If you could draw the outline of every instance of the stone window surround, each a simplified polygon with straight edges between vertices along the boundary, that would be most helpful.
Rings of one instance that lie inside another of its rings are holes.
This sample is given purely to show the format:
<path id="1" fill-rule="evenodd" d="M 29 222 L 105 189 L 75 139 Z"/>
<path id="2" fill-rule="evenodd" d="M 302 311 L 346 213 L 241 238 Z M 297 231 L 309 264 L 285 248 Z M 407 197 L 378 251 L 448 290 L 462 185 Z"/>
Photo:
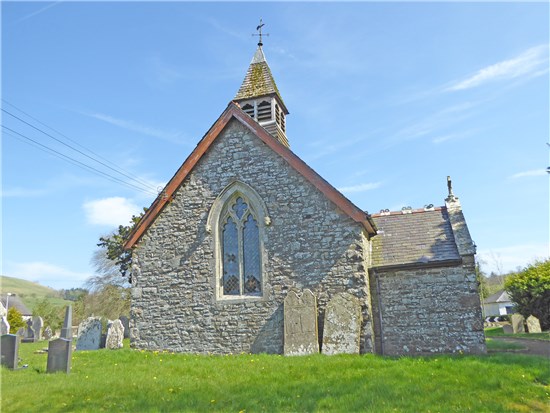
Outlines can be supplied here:
<path id="1" fill-rule="evenodd" d="M 264 246 L 266 239 L 266 228 L 271 225 L 271 219 L 264 201 L 252 187 L 240 181 L 234 181 L 225 187 L 214 201 L 210 210 L 207 221 L 206 231 L 212 234 L 212 239 L 214 255 L 213 266 L 213 272 L 215 280 L 215 298 L 217 303 L 235 304 L 252 301 L 262 301 L 266 299 L 266 295 L 267 275 L 265 269 L 265 264 L 267 261 L 267 255 Z M 248 203 L 250 208 L 255 212 L 259 233 L 259 242 L 261 277 L 261 295 L 224 295 L 222 279 L 223 269 L 222 244 L 222 219 L 225 215 L 224 213 L 226 205 L 240 196 Z"/>

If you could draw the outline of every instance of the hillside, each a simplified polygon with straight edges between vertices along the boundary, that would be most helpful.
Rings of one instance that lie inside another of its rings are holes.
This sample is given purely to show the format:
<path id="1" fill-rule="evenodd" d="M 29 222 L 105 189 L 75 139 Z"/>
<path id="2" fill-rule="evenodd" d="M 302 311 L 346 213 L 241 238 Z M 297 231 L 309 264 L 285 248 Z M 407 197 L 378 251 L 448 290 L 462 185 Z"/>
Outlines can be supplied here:
<path id="1" fill-rule="evenodd" d="M 13 277 L 4 276 L 0 276 L 0 295 L 4 296 L 7 293 L 12 293 L 17 294 L 23 303 L 32 311 L 35 305 L 44 298 L 48 298 L 51 303 L 56 306 L 64 306 L 72 303 L 61 298 L 60 292 L 54 289 L 29 281 Z"/>

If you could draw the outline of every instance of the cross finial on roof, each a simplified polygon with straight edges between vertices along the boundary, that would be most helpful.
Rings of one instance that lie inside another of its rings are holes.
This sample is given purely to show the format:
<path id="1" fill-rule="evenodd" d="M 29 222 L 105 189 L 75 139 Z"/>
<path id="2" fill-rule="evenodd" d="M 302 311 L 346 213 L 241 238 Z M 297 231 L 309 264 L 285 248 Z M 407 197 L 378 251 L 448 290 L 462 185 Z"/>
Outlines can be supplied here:
<path id="1" fill-rule="evenodd" d="M 458 199 L 454 194 L 452 188 L 452 181 L 450 176 L 447 176 L 448 198 L 447 196 L 446 201 L 448 202 L 452 202 L 458 200 Z"/>
<path id="2" fill-rule="evenodd" d="M 258 32 L 258 34 L 252 34 L 252 36 L 259 36 L 259 39 L 258 46 L 263 46 L 262 37 L 263 35 L 268 36 L 269 36 L 269 33 L 262 33 L 262 28 L 265 24 L 263 22 L 262 18 L 260 18 L 260 22 L 256 29 Z"/>

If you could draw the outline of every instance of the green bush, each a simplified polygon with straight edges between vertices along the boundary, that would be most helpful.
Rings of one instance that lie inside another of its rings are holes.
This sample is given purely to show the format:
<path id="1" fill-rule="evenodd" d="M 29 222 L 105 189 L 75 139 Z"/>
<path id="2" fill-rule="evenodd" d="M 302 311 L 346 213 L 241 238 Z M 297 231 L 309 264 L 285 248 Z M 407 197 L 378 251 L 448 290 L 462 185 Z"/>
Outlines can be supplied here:
<path id="1" fill-rule="evenodd" d="M 16 334 L 17 332 L 20 328 L 24 328 L 27 326 L 25 322 L 22 317 L 22 314 L 14 307 L 10 307 L 8 311 L 7 320 L 10 326 L 10 334 Z"/>
<path id="2" fill-rule="evenodd" d="M 550 260 L 542 262 L 537 262 L 529 266 L 522 271 L 508 278 L 505 284 L 505 288 L 510 298 L 515 304 L 516 311 L 526 317 L 533 315 L 539 319 L 543 330 L 550 329 Z"/>

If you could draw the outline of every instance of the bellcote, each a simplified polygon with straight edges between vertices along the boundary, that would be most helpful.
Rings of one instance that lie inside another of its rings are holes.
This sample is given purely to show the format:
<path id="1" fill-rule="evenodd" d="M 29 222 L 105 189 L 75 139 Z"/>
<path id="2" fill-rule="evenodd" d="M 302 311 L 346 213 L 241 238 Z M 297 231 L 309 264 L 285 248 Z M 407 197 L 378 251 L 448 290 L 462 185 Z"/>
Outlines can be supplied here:
<path id="1" fill-rule="evenodd" d="M 289 113 L 282 99 L 264 55 L 260 41 L 242 84 L 234 99 L 243 110 L 283 144 L 289 148 L 289 144 L 286 134 L 286 121 L 285 117 Z"/>

